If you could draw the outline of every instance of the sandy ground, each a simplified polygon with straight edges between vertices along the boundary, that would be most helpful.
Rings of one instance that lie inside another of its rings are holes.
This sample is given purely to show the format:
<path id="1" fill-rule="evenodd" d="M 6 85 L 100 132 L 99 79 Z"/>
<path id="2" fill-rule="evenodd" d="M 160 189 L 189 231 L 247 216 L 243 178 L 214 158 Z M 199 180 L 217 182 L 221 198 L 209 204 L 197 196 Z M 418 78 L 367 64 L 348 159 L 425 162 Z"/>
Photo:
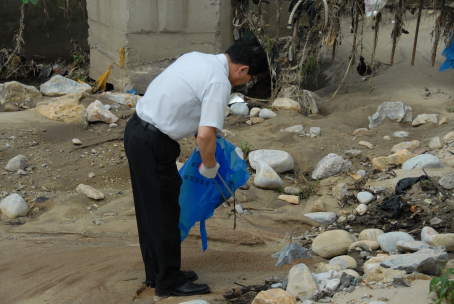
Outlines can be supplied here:
<path id="1" fill-rule="evenodd" d="M 27 176 L 0 174 L 0 191 L 18 192 L 30 203 L 37 197 L 44 196 L 50 199 L 35 205 L 40 210 L 25 218 L 11 219 L 0 215 L 0 303 L 154 303 L 154 289 L 141 290 L 144 274 L 138 241 L 127 163 L 122 145 L 123 129 L 133 111 L 123 109 L 114 113 L 120 117 L 119 127 L 111 129 L 103 123 L 93 124 L 86 130 L 59 122 L 51 121 L 34 111 L 0 113 L 0 167 L 17 154 L 27 155 L 35 170 Z M 413 107 L 413 117 L 423 113 L 434 113 L 447 117 L 446 108 L 454 105 L 453 71 L 437 72 L 444 59 L 439 48 L 435 69 L 430 64 L 430 35 L 434 18 L 424 13 L 421 23 L 415 67 L 410 66 L 415 20 L 405 20 L 410 35 L 403 35 L 396 53 L 394 67 L 385 66 L 373 79 L 370 86 L 357 74 L 351 75 L 347 94 L 343 84 L 335 97 L 320 106 L 320 114 L 308 118 L 291 111 L 279 111 L 278 116 L 259 125 L 247 126 L 243 117 L 227 117 L 225 127 L 238 135 L 227 139 L 237 146 L 243 141 L 251 142 L 253 149 L 277 149 L 289 152 L 295 160 L 295 172 L 281 174 L 286 187 L 295 183 L 284 176 L 296 177 L 316 165 L 319 160 L 329 153 L 342 155 L 350 148 L 360 149 L 369 159 L 390 154 L 391 147 L 399 142 L 418 139 L 425 147 L 434 136 L 442 136 L 453 130 L 453 124 L 428 124 L 415 128 L 408 124 L 386 121 L 372 131 L 372 137 L 354 139 L 351 135 L 355 129 L 368 127 L 368 119 L 384 101 L 401 101 Z M 301 222 L 301 216 L 309 211 L 319 197 L 324 200 L 328 210 L 340 214 L 342 210 L 329 192 L 333 184 L 342 181 L 352 184 L 353 180 L 343 175 L 321 181 L 320 197 L 312 196 L 295 207 L 277 199 L 279 192 L 256 189 L 250 182 L 250 190 L 238 190 L 238 197 L 245 207 L 253 210 L 253 215 L 237 217 L 237 228 L 233 231 L 233 219 L 228 208 L 218 207 L 213 218 L 207 221 L 209 243 L 207 252 L 202 251 L 197 225 L 182 245 L 182 269 L 198 271 L 199 283 L 209 283 L 212 293 L 197 297 L 161 299 L 161 303 L 177 303 L 198 298 L 214 303 L 223 301 L 222 294 L 239 284 L 261 284 L 272 275 L 285 278 L 293 265 L 304 262 L 310 265 L 323 259 L 316 257 L 276 268 L 271 254 L 283 248 L 289 242 L 286 233 L 297 237 L 313 227 Z M 389 303 L 429 304 L 432 298 L 428 293 L 428 281 L 415 281 L 411 288 L 372 290 L 364 286 L 351 293 L 333 299 L 335 303 L 346 303 L 353 299 L 366 303 L 386 297 Z M 344 36 L 335 61 L 331 63 L 331 48 L 325 54 L 330 67 L 323 75 L 333 74 L 328 85 L 316 92 L 326 101 L 332 97 L 345 73 L 345 64 L 336 70 L 339 64 L 350 54 L 353 37 L 345 20 Z M 389 63 L 391 49 L 391 15 L 386 15 L 386 25 L 381 29 L 376 58 L 383 63 Z M 313 126 L 322 127 L 322 136 L 313 139 L 280 132 L 281 129 L 301 123 L 306 131 Z M 98 203 L 74 191 L 79 183 L 88 184 L 105 192 L 107 197 Z M 422 175 L 421 170 L 407 171 L 397 170 L 398 178 L 371 183 L 392 189 L 401 177 Z M 184 162 L 194 150 L 195 140 L 189 137 L 180 142 L 183 151 L 178 161 Z M 364 56 L 370 63 L 371 27 L 366 30 Z M 441 176 L 454 171 L 450 168 L 427 170 L 432 177 Z M 400 130 L 410 131 L 410 138 L 402 139 L 393 137 L 393 133 Z M 358 145 L 359 140 L 367 140 L 374 145 L 373 151 Z M 95 99 L 112 103 L 103 97 L 93 96 L 81 102 L 86 106 Z M 75 146 L 70 142 L 75 137 L 82 141 L 82 146 Z M 358 169 L 365 169 L 360 162 L 355 160 Z M 355 234 L 365 227 L 353 227 Z M 91 179 L 87 178 L 90 171 L 97 175 Z M 385 135 L 391 136 L 391 141 L 382 140 Z M 367 299 L 361 299 L 365 294 L 374 295 Z M 7 142 L 14 147 L 5 148 Z"/>

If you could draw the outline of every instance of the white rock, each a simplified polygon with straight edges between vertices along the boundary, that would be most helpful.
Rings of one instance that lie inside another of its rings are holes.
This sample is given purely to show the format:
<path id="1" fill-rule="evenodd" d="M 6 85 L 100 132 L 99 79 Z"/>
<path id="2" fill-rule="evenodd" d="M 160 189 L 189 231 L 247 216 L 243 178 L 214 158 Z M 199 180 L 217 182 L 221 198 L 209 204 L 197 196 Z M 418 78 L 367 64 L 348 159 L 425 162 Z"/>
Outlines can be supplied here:
<path id="1" fill-rule="evenodd" d="M 432 246 L 435 246 L 433 242 L 433 238 L 439 233 L 437 231 L 430 227 L 427 226 L 423 228 L 421 232 L 421 240 L 426 243 Z"/>
<path id="2" fill-rule="evenodd" d="M 345 152 L 345 155 L 352 158 L 360 158 L 362 154 L 362 151 L 360 150 L 354 149 L 350 149 Z"/>
<path id="3" fill-rule="evenodd" d="M 0 209 L 3 214 L 11 218 L 15 218 L 21 216 L 25 216 L 27 215 L 29 211 L 29 207 L 22 197 L 18 194 L 14 193 L 8 196 L 0 202 Z"/>
<path id="4" fill-rule="evenodd" d="M 356 129 L 352 134 L 352 136 L 359 136 L 357 137 L 364 136 L 371 136 L 372 134 L 370 130 L 366 128 L 358 128 L 360 129 Z"/>
<path id="5" fill-rule="evenodd" d="M 298 205 L 300 202 L 299 200 L 299 196 L 291 195 L 279 195 L 278 199 L 281 200 L 285 201 L 292 204 Z"/>
<path id="6" fill-rule="evenodd" d="M 288 283 L 286 291 L 292 295 L 293 297 L 297 298 L 301 301 L 312 299 L 317 289 L 317 285 L 312 274 L 309 269 L 305 264 L 301 263 L 292 267 L 289 272 L 288 277 Z"/>
<path id="7" fill-rule="evenodd" d="M 349 170 L 353 170 L 354 168 L 351 162 L 346 160 L 334 153 L 330 153 L 321 160 L 313 171 L 311 175 L 312 179 L 323 179 L 332 176 L 341 172 Z"/>
<path id="8" fill-rule="evenodd" d="M 302 109 L 300 105 L 295 101 L 289 98 L 278 98 L 273 102 L 272 106 L 279 110 L 292 110 L 296 111 L 300 113 L 302 112 Z"/>
<path id="9" fill-rule="evenodd" d="M 119 124 L 113 123 L 112 122 L 109 126 L 109 128 L 116 128 L 118 125 Z"/>
<path id="10" fill-rule="evenodd" d="M 337 256 L 330 260 L 329 264 L 336 265 L 340 265 L 344 268 L 343 269 L 351 268 L 355 268 L 357 267 L 357 263 L 355 259 L 347 255 L 342 255 L 344 256 Z"/>
<path id="11" fill-rule="evenodd" d="M 111 108 L 112 107 L 108 104 L 105 104 L 104 107 L 106 110 L 110 110 Z"/>
<path id="12" fill-rule="evenodd" d="M 363 204 L 359 204 L 356 208 L 357 209 L 355 209 L 359 216 L 360 215 L 364 215 L 367 211 L 367 205 Z"/>
<path id="13" fill-rule="evenodd" d="M 249 160 L 252 168 L 256 169 L 258 162 L 263 162 L 270 166 L 276 173 L 280 173 L 288 171 L 293 170 L 294 166 L 294 161 L 290 154 L 284 151 L 272 150 L 268 150 L 265 149 L 261 150 L 252 151 L 249 155 Z"/>
<path id="14" fill-rule="evenodd" d="M 105 195 L 100 191 L 93 188 L 87 185 L 81 184 L 79 184 L 76 189 L 77 192 L 84 194 L 88 197 L 96 200 L 100 200 L 104 199 Z"/>
<path id="15" fill-rule="evenodd" d="M 332 193 L 335 198 L 341 201 L 345 201 L 348 195 L 348 187 L 346 183 L 339 183 L 338 185 L 332 188 Z"/>
<path id="16" fill-rule="evenodd" d="M 443 146 L 442 145 L 441 141 L 439 137 L 436 137 L 432 139 L 429 145 L 429 148 L 432 150 L 439 149 Z"/>
<path id="17" fill-rule="evenodd" d="M 54 76 L 48 81 L 40 86 L 40 90 L 43 95 L 50 96 L 59 96 L 66 95 L 74 93 L 84 93 L 91 94 L 92 90 L 91 86 L 87 84 L 79 83 L 75 81 L 68 78 L 63 77 L 59 75 Z"/>
<path id="18" fill-rule="evenodd" d="M 385 102 L 379 106 L 376 113 L 372 117 L 368 117 L 370 122 L 369 127 L 371 129 L 375 128 L 384 121 L 387 117 L 392 120 L 396 120 L 398 122 L 407 122 L 412 120 L 412 108 L 408 106 L 405 106 L 402 102 L 398 101 L 399 102 Z"/>
<path id="19" fill-rule="evenodd" d="M 321 128 L 319 127 L 312 127 L 311 126 L 310 131 L 309 133 L 312 135 L 319 136 L 321 135 Z"/>
<path id="20" fill-rule="evenodd" d="M 320 223 L 325 225 L 329 225 L 335 222 L 336 220 L 336 214 L 332 212 L 316 212 L 312 213 L 308 213 L 304 214 L 305 216 L 310 218 Z"/>
<path id="21" fill-rule="evenodd" d="M 91 178 L 95 177 L 95 173 L 91 172 L 88 174 L 89 179 L 90 178 Z"/>
<path id="22" fill-rule="evenodd" d="M 373 149 L 373 145 L 370 143 L 366 141 L 361 141 L 357 144 L 364 146 L 368 147 L 367 148 L 372 150 Z"/>
<path id="23" fill-rule="evenodd" d="M 141 96 L 133 94 L 126 93 L 120 92 L 103 92 L 105 93 L 101 94 L 110 100 L 118 102 L 117 103 L 131 107 L 135 107 L 137 103 L 141 98 Z"/>
<path id="24" fill-rule="evenodd" d="M 366 171 L 364 170 L 359 170 L 355 173 L 362 176 L 365 176 L 366 175 Z"/>
<path id="25" fill-rule="evenodd" d="M 435 246 L 440 247 L 445 247 L 447 251 L 454 251 L 454 233 L 442 233 L 444 234 L 439 234 L 434 236 L 433 238 L 433 242 Z"/>
<path id="26" fill-rule="evenodd" d="M 232 107 L 230 107 L 233 114 L 237 115 L 248 116 L 249 112 L 249 109 L 246 103 L 244 103 L 238 102 L 240 103 L 235 103 L 230 106 Z"/>
<path id="27" fill-rule="evenodd" d="M 297 125 L 283 129 L 284 132 L 289 133 L 296 133 L 301 135 L 304 134 L 304 130 L 302 125 Z"/>
<path id="28" fill-rule="evenodd" d="M 357 193 L 357 198 L 360 203 L 362 204 L 366 204 L 366 205 L 371 202 L 374 198 L 374 195 L 369 192 L 365 191 L 364 191 Z"/>
<path id="29" fill-rule="evenodd" d="M 226 129 L 223 129 L 221 132 L 221 136 L 225 138 L 230 137 L 228 136 L 232 137 L 236 137 L 236 134 Z"/>
<path id="30" fill-rule="evenodd" d="M 419 141 L 415 140 L 414 141 L 408 142 L 403 142 L 399 144 L 393 146 L 391 150 L 392 153 L 395 153 L 403 149 L 405 149 L 411 152 L 419 148 L 420 148 L 421 144 Z"/>
<path id="31" fill-rule="evenodd" d="M 239 157 L 243 160 L 244 160 L 244 153 L 241 148 L 237 147 L 236 146 L 235 151 Z"/>
<path id="32" fill-rule="evenodd" d="M 392 139 L 388 136 L 384 136 L 383 138 L 384 140 L 388 140 L 388 141 Z"/>
<path id="33" fill-rule="evenodd" d="M 256 168 L 256 175 L 254 179 L 254 183 L 258 188 L 269 189 L 274 189 L 281 188 L 283 185 L 282 181 L 278 174 L 267 164 L 263 162 L 258 162 Z"/>
<path id="34" fill-rule="evenodd" d="M 397 241 L 415 241 L 413 237 L 407 233 L 396 231 L 398 232 L 393 232 L 385 233 L 380 235 L 377 240 L 380 245 L 380 247 L 383 251 L 388 252 L 396 252 L 398 251 L 396 245 Z"/>
<path id="35" fill-rule="evenodd" d="M 438 114 L 420 114 L 413 120 L 412 124 L 414 127 L 417 126 L 427 123 L 431 122 L 436 123 L 438 123 Z"/>
<path id="36" fill-rule="evenodd" d="M 409 136 L 409 132 L 403 131 L 397 131 L 394 133 L 394 137 L 400 138 L 404 137 L 408 137 Z"/>
<path id="37" fill-rule="evenodd" d="M 251 109 L 249 115 L 251 117 L 258 117 L 259 114 L 261 110 L 260 108 L 255 107 Z"/>
<path id="38" fill-rule="evenodd" d="M 443 177 L 439 180 L 439 185 L 445 189 L 446 189 L 450 190 L 454 188 L 454 173 L 447 175 Z"/>
<path id="39" fill-rule="evenodd" d="M 359 240 L 362 241 L 368 240 L 371 241 L 377 241 L 379 236 L 380 235 L 385 233 L 380 229 L 364 229 L 359 235 Z"/>
<path id="40" fill-rule="evenodd" d="M 444 166 L 441 160 L 436 157 L 436 156 L 429 154 L 425 154 L 419 155 L 408 160 L 404 163 L 403 162 L 402 169 L 405 170 L 418 169 L 429 168 L 443 168 Z"/>
<path id="41" fill-rule="evenodd" d="M 11 81 L 13 82 L 8 82 L 0 85 L 0 104 L 4 104 L 16 101 L 21 99 L 28 98 L 36 98 L 34 97 L 40 98 L 42 97 L 41 93 L 33 86 L 24 85 L 16 81 Z"/>
<path id="42" fill-rule="evenodd" d="M 314 240 L 312 244 L 312 251 L 316 254 L 324 258 L 331 258 L 337 256 L 346 254 L 350 245 L 358 240 L 357 239 L 344 230 L 330 230 L 318 235 Z"/>
<path id="43" fill-rule="evenodd" d="M 350 251 L 354 249 L 361 248 L 361 250 L 370 251 L 377 250 L 379 247 L 379 243 L 375 241 L 365 240 L 361 241 L 359 241 L 354 243 L 350 245 L 349 250 Z"/>
<path id="44" fill-rule="evenodd" d="M 259 113 L 259 116 L 260 118 L 269 119 L 277 116 L 277 114 L 271 110 L 264 108 L 266 109 L 262 109 Z"/>
<path id="45" fill-rule="evenodd" d="M 72 138 L 72 143 L 76 145 L 81 145 L 82 143 L 79 139 L 75 138 L 73 140 Z"/>
<path id="46" fill-rule="evenodd" d="M 442 142 L 452 141 L 450 140 L 454 139 L 454 132 L 450 132 L 444 136 L 442 140 L 444 141 Z"/>
<path id="47" fill-rule="evenodd" d="M 23 155 L 18 155 L 11 159 L 10 159 L 5 167 L 6 172 L 7 171 L 14 172 L 20 169 L 23 170 L 29 166 L 29 162 L 27 157 Z"/>
<path id="48" fill-rule="evenodd" d="M 337 223 L 342 223 L 347 221 L 347 218 L 345 216 L 341 216 L 337 219 Z"/>
<path id="49" fill-rule="evenodd" d="M 111 124 L 112 123 L 114 123 L 118 121 L 118 117 L 113 114 L 103 106 L 103 104 L 98 100 L 96 100 L 90 104 L 86 110 L 88 115 L 86 119 L 90 122 L 95 122 L 99 121 Z"/>
<path id="50" fill-rule="evenodd" d="M 237 204 L 236 203 L 235 208 L 236 212 L 240 214 L 243 214 L 244 212 L 244 210 L 241 205 Z"/>

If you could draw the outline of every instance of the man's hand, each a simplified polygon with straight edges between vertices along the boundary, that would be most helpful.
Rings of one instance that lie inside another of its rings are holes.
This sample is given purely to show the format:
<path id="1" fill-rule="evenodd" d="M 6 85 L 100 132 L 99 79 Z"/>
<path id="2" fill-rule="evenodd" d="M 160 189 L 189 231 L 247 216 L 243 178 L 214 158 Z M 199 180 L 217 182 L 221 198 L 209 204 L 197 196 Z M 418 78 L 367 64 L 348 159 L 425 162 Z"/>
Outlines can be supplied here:
<path id="1" fill-rule="evenodd" d="M 212 127 L 201 126 L 198 130 L 197 141 L 203 164 L 204 164 L 206 168 L 210 168 L 215 167 L 217 163 L 215 158 L 216 144 L 216 128 Z"/>
<path id="2" fill-rule="evenodd" d="M 217 173 L 220 166 L 219 163 L 216 163 L 216 165 L 214 167 L 208 168 L 203 164 L 205 163 L 201 163 L 201 164 L 199 167 L 199 171 L 201 175 L 207 178 L 212 179 L 210 178 L 215 178 Z"/>

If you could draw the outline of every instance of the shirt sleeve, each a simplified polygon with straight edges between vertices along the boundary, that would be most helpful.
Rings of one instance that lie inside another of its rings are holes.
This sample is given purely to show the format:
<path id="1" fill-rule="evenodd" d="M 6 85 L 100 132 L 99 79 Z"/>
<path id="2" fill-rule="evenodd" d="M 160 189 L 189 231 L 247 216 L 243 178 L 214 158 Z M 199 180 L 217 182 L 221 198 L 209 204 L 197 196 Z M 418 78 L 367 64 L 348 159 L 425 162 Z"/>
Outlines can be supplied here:
<path id="1" fill-rule="evenodd" d="M 216 82 L 208 85 L 207 89 L 203 97 L 202 102 L 202 107 L 200 120 L 199 127 L 202 126 L 214 127 L 218 130 L 217 134 L 222 131 L 224 123 L 226 108 L 228 104 L 231 90 L 231 86 L 221 82 Z"/>

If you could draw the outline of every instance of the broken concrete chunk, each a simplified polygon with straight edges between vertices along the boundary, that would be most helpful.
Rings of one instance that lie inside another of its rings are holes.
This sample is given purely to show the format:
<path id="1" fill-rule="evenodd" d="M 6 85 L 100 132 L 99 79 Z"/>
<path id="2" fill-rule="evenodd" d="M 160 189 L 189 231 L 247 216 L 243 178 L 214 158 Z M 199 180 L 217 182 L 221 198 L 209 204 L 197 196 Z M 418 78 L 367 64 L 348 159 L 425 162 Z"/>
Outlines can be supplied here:
<path id="1" fill-rule="evenodd" d="M 8 82 L 0 85 L 0 104 L 10 103 L 21 99 L 30 98 L 41 98 L 42 96 L 40 92 L 33 86 L 24 85 L 16 81 L 11 81 L 13 82 Z"/>
<path id="2" fill-rule="evenodd" d="M 87 84 L 83 83 L 79 83 L 73 80 L 63 77 L 59 75 L 54 76 L 48 81 L 40 86 L 40 90 L 43 95 L 50 96 L 60 96 L 75 93 L 84 93 L 91 94 L 92 90 L 91 86 Z"/>
<path id="3" fill-rule="evenodd" d="M 87 117 L 87 112 L 84 106 L 79 103 L 79 99 L 65 96 L 57 101 L 44 105 L 38 106 L 35 110 L 44 116 L 48 117 L 50 119 L 76 125 L 85 128 L 88 126 Z"/>
<path id="4" fill-rule="evenodd" d="M 116 122 L 118 121 L 118 117 L 113 114 L 108 110 L 105 108 L 103 104 L 98 100 L 96 100 L 90 104 L 86 109 L 87 113 L 87 120 L 90 122 L 94 122 L 99 121 L 111 124 Z"/>
<path id="5" fill-rule="evenodd" d="M 133 94 L 124 93 L 118 92 L 106 92 L 102 94 L 107 97 L 109 99 L 117 102 L 117 103 L 131 107 L 135 107 L 137 103 L 141 98 L 141 96 Z"/>

